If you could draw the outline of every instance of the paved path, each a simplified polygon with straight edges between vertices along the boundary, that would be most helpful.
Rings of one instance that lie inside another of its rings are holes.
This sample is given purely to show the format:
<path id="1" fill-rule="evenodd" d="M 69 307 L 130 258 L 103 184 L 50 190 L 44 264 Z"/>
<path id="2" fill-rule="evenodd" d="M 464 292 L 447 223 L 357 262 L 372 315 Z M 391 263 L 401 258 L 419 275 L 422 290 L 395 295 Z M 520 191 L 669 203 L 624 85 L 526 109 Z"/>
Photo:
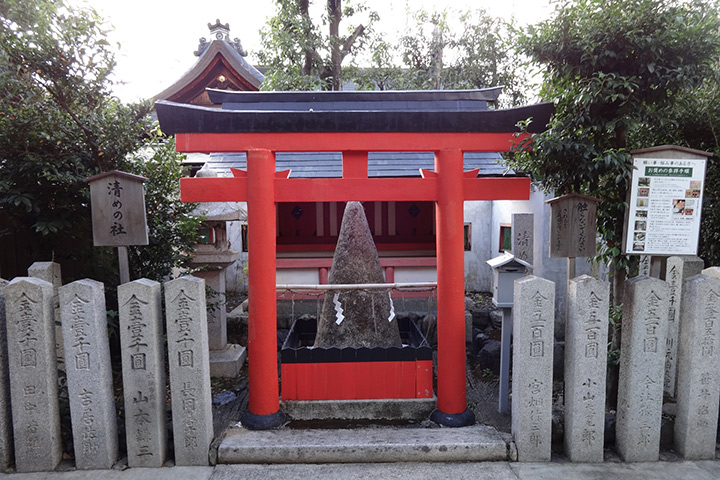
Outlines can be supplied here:
<path id="1" fill-rule="evenodd" d="M 316 480 L 364 480 L 369 478 L 407 480 L 431 479 L 474 480 L 481 478 L 487 480 L 656 480 L 716 480 L 720 478 L 720 461 L 689 461 L 642 463 L 631 464 L 606 462 L 602 464 L 577 464 L 556 461 L 547 463 L 486 462 L 472 463 L 382 463 L 343 464 L 221 465 L 214 467 L 168 467 L 157 469 L 130 468 L 125 470 L 95 471 L 73 471 L 26 474 L 0 474 L 2 480 L 204 480 L 287 480 L 291 478 L 303 478 Z"/>

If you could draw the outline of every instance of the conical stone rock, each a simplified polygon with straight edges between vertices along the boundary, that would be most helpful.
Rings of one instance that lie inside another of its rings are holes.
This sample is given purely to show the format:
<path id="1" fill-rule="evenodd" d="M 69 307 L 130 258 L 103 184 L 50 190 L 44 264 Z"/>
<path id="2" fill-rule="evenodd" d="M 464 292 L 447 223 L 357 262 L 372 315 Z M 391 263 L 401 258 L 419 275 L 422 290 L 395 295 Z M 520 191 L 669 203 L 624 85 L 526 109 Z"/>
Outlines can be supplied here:
<path id="1" fill-rule="evenodd" d="M 392 308 L 388 290 L 355 290 L 331 290 L 326 294 L 318 324 L 315 347 L 327 348 L 402 347 L 398 326 Z M 328 280 L 330 284 L 353 284 L 384 283 L 383 271 L 361 202 L 347 202 Z"/>

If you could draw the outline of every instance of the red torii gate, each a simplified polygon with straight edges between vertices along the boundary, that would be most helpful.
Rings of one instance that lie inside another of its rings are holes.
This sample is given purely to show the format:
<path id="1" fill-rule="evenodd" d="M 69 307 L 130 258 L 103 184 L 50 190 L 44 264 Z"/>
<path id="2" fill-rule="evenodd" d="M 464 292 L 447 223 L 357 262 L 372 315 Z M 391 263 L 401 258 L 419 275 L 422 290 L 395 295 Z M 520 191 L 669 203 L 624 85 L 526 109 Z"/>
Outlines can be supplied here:
<path id="1" fill-rule="evenodd" d="M 462 426 L 474 423 L 474 416 L 467 406 L 466 393 L 464 292 L 463 202 L 467 200 L 528 200 L 531 180 L 526 177 L 478 177 L 478 171 L 463 171 L 463 151 L 508 152 L 516 140 L 516 122 L 530 118 L 543 129 L 552 111 L 552 105 L 542 104 L 510 110 L 486 110 L 482 91 L 388 92 L 329 92 L 237 93 L 210 91 L 211 98 L 229 111 L 158 101 L 156 107 L 163 131 L 175 134 L 178 152 L 247 152 L 247 171 L 235 170 L 232 178 L 181 178 L 181 194 L 183 202 L 246 201 L 248 209 L 249 281 L 250 320 L 248 341 L 249 411 L 242 421 L 249 428 L 270 428 L 283 424 L 284 416 L 280 409 L 277 367 L 276 248 L 276 202 L 393 201 L 434 201 L 436 205 L 437 290 L 438 308 L 437 406 L 432 419 L 447 426 Z M 368 178 L 368 151 L 430 151 L 435 153 L 435 171 L 422 170 L 422 178 Z M 342 178 L 289 178 L 290 171 L 275 172 L 275 152 L 342 152 Z M 264 103 L 274 104 L 272 110 L 260 110 Z M 438 111 L 438 104 L 445 108 L 449 102 L 455 108 Z M 287 109 L 278 112 L 279 104 L 288 105 Z M 392 102 L 402 102 L 402 111 Z M 373 110 L 357 108 L 369 105 Z"/>

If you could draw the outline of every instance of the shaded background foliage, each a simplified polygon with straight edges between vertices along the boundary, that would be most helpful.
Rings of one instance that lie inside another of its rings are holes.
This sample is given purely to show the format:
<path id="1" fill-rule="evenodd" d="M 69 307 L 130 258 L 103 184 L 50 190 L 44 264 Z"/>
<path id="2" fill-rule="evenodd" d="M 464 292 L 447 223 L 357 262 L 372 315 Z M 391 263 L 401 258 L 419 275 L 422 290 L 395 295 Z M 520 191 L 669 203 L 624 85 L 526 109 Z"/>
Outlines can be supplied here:
<path id="1" fill-rule="evenodd" d="M 561 194 L 572 192 L 584 193 L 603 199 L 598 209 L 598 228 L 603 240 L 600 246 L 599 257 L 615 268 L 624 271 L 630 261 L 621 251 L 626 196 L 632 172 L 631 150 L 672 142 L 689 145 L 690 140 L 662 134 L 656 127 L 678 125 L 682 114 L 682 99 L 691 100 L 694 93 L 715 72 L 720 44 L 718 10 L 716 2 L 704 1 L 687 2 L 668 0 L 574 0 L 558 5 L 554 18 L 526 29 L 519 38 L 519 49 L 540 65 L 543 76 L 542 98 L 555 103 L 556 111 L 547 131 L 536 136 L 533 150 L 517 154 L 511 162 L 515 168 L 528 172 L 546 189 Z"/>
<path id="2" fill-rule="evenodd" d="M 160 280 L 176 264 L 194 241 L 194 221 L 187 218 L 188 206 L 180 204 L 177 192 L 181 158 L 154 135 L 150 103 L 124 104 L 113 96 L 111 74 L 115 65 L 114 46 L 107 43 L 104 23 L 92 9 L 72 9 L 61 1 L 39 0 L 4 0 L 0 5 L 0 204 L 5 225 L 3 242 L 14 236 L 24 262 L 14 271 L 2 271 L 3 276 L 23 275 L 30 262 L 54 260 L 61 263 L 66 281 L 87 276 L 103 281 L 109 289 L 118 282 L 114 250 L 92 246 L 89 195 L 84 179 L 104 171 L 119 169 L 148 177 L 147 198 L 153 245 L 135 248 L 131 265 L 133 277 L 146 276 Z M 158 152 L 145 163 L 132 156 L 141 149 Z"/>

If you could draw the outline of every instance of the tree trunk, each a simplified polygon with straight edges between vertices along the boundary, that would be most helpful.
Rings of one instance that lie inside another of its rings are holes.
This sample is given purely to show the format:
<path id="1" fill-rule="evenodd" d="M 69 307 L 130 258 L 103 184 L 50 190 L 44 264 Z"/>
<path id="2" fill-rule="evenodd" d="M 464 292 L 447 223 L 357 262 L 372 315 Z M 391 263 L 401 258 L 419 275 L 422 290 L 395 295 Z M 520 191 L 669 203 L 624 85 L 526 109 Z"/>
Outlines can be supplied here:
<path id="1" fill-rule="evenodd" d="M 311 33 L 311 24 L 309 14 L 309 0 L 298 0 L 298 8 L 302 18 L 303 24 L 303 30 L 302 34 L 305 41 L 305 45 L 304 62 L 302 68 L 302 74 L 308 76 L 312 74 L 313 49 L 309 48 Z"/>
<path id="2" fill-rule="evenodd" d="M 619 364 L 608 366 L 606 385 L 606 406 L 610 409 L 616 409 L 617 405 L 619 378 Z M 626 275 L 626 271 L 624 270 L 615 270 L 612 279 L 612 294 L 613 300 L 611 305 L 616 306 L 622 304 L 624 299 Z M 616 324 L 610 326 L 609 351 L 619 350 L 621 345 L 621 332 L 622 322 L 620 325 Z"/>
<path id="3" fill-rule="evenodd" d="M 606 406 L 611 409 L 616 409 L 617 405 L 619 378 L 619 364 L 608 367 L 606 386 Z M 627 276 L 627 272 L 625 268 L 620 270 L 615 268 L 615 263 L 611 267 L 613 272 L 612 283 L 612 301 L 611 306 L 618 306 L 622 304 L 624 300 L 625 286 Z M 621 344 L 622 326 L 622 322 L 618 325 L 611 325 L 609 343 L 609 348 L 611 351 L 620 349 Z M 615 148 L 625 148 L 627 144 L 626 126 L 621 124 L 617 128 L 615 132 Z M 617 237 L 621 243 L 624 236 L 624 226 L 622 222 L 617 225 Z M 627 189 L 619 185 L 618 199 L 625 199 L 627 196 Z"/>
<path id="4" fill-rule="evenodd" d="M 339 32 L 339 27 L 342 16 L 341 0 L 328 0 L 327 5 L 327 9 L 329 21 L 330 44 L 331 54 L 331 90 L 342 90 L 342 84 L 341 67 L 342 59 Z"/>

